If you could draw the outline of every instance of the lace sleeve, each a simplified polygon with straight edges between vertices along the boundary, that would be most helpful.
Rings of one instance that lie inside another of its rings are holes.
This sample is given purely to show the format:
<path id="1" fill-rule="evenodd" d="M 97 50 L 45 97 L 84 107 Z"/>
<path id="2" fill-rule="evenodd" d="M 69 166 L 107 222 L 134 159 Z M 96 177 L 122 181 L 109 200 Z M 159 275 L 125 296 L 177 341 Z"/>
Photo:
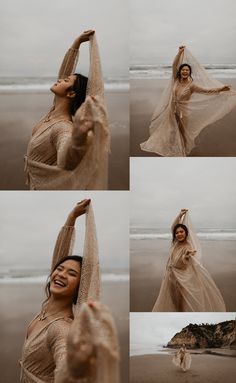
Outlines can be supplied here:
<path id="1" fill-rule="evenodd" d="M 171 231 L 173 234 L 174 227 L 178 224 L 182 222 L 182 218 L 180 217 L 180 213 L 179 213 L 173 222 L 171 226 Z"/>
<path id="2" fill-rule="evenodd" d="M 58 78 L 64 78 L 74 73 L 78 60 L 79 55 L 79 51 L 78 49 L 70 48 L 65 55 L 58 74 Z"/>
<path id="3" fill-rule="evenodd" d="M 51 135 L 51 141 L 57 152 L 57 166 L 62 169 L 71 170 L 75 169 L 85 154 L 87 149 L 87 139 L 84 143 L 80 143 L 79 128 L 74 122 L 74 129 L 72 123 L 64 122 L 63 121 L 58 123 L 53 127 Z"/>
<path id="4" fill-rule="evenodd" d="M 178 71 L 178 68 L 180 64 L 180 60 L 183 54 L 184 53 L 179 51 L 176 56 L 173 62 L 172 67 L 172 75 L 174 79 L 176 79 Z"/>
<path id="5" fill-rule="evenodd" d="M 72 226 L 63 226 L 60 231 L 54 248 L 52 263 L 51 269 L 52 271 L 54 267 L 59 260 L 63 258 L 72 254 L 75 236 L 75 228 Z"/>
<path id="6" fill-rule="evenodd" d="M 67 339 L 72 320 L 60 319 L 62 320 L 57 320 L 55 321 L 50 325 L 49 326 L 47 334 L 47 342 L 49 349 L 53 356 L 53 358 L 55 365 L 54 376 L 55 376 L 59 375 L 62 368 L 65 363 L 65 361 L 67 354 Z"/>
<path id="7" fill-rule="evenodd" d="M 207 94 L 209 95 L 214 94 L 218 94 L 221 90 L 221 88 L 213 88 L 209 89 L 199 86 L 195 84 L 192 84 L 190 90 L 191 88 L 191 92 L 194 93 Z"/>

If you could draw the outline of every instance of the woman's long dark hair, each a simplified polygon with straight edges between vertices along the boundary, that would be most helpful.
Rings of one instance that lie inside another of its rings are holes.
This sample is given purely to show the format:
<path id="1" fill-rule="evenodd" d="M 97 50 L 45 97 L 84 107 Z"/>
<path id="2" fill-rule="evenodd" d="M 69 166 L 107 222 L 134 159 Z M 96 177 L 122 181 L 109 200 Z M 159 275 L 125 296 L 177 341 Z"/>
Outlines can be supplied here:
<path id="1" fill-rule="evenodd" d="M 187 66 L 189 68 L 190 72 L 190 77 L 193 81 L 192 75 L 191 77 L 192 71 L 192 69 L 190 65 L 186 63 L 182 64 L 181 64 L 179 68 L 177 73 L 176 78 L 180 80 L 181 78 L 181 71 L 183 67 Z"/>
<path id="2" fill-rule="evenodd" d="M 60 265 L 64 262 L 68 260 L 73 260 L 79 263 L 82 270 L 82 265 L 83 259 L 81 256 L 75 255 L 70 255 L 72 256 L 68 256 L 64 257 L 58 261 L 52 270 L 48 278 L 45 288 L 45 292 L 47 297 L 45 301 L 44 300 L 43 305 L 47 302 L 51 295 L 50 288 L 50 279 L 52 274 L 57 268 Z M 75 304 L 76 304 L 78 295 L 79 287 L 73 299 L 72 303 Z"/>
<path id="3" fill-rule="evenodd" d="M 174 243 L 176 235 L 176 232 L 178 228 L 180 228 L 184 229 L 186 236 L 187 239 L 188 235 L 188 229 L 186 225 L 179 223 L 180 224 L 176 224 L 173 229 L 172 236 L 173 236 L 172 239 L 172 243 Z"/>
<path id="4" fill-rule="evenodd" d="M 76 75 L 76 79 L 73 86 L 72 86 L 70 90 L 75 92 L 75 96 L 72 100 L 71 107 L 71 115 L 75 115 L 75 114 L 77 110 L 82 104 L 85 100 L 86 96 L 87 85 L 88 79 L 87 77 L 80 74 L 75 73 L 74 75 Z"/>

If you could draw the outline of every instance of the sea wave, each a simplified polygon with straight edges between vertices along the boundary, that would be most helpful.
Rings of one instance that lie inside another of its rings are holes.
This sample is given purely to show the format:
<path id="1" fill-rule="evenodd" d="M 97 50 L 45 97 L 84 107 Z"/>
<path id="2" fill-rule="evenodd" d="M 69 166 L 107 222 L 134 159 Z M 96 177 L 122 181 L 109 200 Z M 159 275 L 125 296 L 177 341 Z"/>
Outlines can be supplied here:
<path id="1" fill-rule="evenodd" d="M 208 240 L 236 240 L 236 232 L 197 232 L 197 235 L 199 239 Z M 169 240 L 173 237 L 171 233 L 131 233 L 130 235 L 130 239 L 135 240 L 149 240 L 162 239 Z"/>
<path id="2" fill-rule="evenodd" d="M 166 79 L 170 78 L 172 74 L 172 67 L 169 65 L 133 65 L 130 69 L 130 78 L 133 79 L 154 79 L 152 78 Z M 212 77 L 219 78 L 236 78 L 236 65 L 232 64 L 223 65 L 217 64 L 205 64 L 204 66 L 206 70 Z"/>
<path id="3" fill-rule="evenodd" d="M 0 284 L 45 284 L 47 280 L 48 276 L 49 275 L 39 275 L 35 276 L 35 275 L 30 276 L 32 275 L 25 276 L 21 271 L 22 275 L 16 275 L 18 276 L 10 275 L 0 275 Z M 107 282 L 128 282 L 129 280 L 129 274 L 103 273 L 101 277 L 102 282 L 106 283 Z"/>
<path id="4" fill-rule="evenodd" d="M 0 93 L 21 93 L 19 92 L 28 93 L 34 93 L 32 92 L 43 93 L 48 92 L 52 85 L 56 80 L 55 78 L 12 78 L 2 77 L 0 80 Z M 117 91 L 115 92 L 124 91 L 129 91 L 129 85 L 128 78 L 122 77 L 120 78 L 107 78 L 104 83 L 105 91 L 109 92 L 110 91 Z"/>
<path id="5" fill-rule="evenodd" d="M 163 348 L 163 346 L 159 345 L 143 345 L 133 344 L 131 343 L 130 351 L 130 355 L 132 356 L 151 355 L 158 355 L 156 354 L 168 355 L 173 354 L 173 351 L 170 349 Z"/>

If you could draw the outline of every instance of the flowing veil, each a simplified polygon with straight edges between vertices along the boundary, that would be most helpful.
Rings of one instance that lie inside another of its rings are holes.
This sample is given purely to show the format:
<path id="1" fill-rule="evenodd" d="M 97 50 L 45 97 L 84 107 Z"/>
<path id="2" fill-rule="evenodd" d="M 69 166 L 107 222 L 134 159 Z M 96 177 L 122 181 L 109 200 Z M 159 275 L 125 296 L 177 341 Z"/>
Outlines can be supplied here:
<path id="1" fill-rule="evenodd" d="M 232 110 L 236 105 L 236 90 L 231 90 L 213 94 L 193 93 L 189 101 L 181 101 L 181 106 L 184 110 L 188 118 L 188 122 L 186 127 L 187 145 L 185 149 L 186 154 L 189 154 L 196 145 L 196 139 L 204 128 L 209 125 L 222 118 Z M 172 103 L 172 97 L 175 80 L 172 76 L 163 92 L 161 97 L 151 119 L 151 123 L 149 128 L 150 134 L 150 138 L 144 143 L 140 145 L 143 150 L 152 151 L 165 156 L 183 156 L 181 139 L 173 112 Z M 224 86 L 224 84 L 213 78 L 197 60 L 189 50 L 185 48 L 184 53 L 179 60 L 178 67 L 184 63 L 189 64 L 192 69 L 192 77 L 195 85 L 207 89 L 214 89 Z"/>

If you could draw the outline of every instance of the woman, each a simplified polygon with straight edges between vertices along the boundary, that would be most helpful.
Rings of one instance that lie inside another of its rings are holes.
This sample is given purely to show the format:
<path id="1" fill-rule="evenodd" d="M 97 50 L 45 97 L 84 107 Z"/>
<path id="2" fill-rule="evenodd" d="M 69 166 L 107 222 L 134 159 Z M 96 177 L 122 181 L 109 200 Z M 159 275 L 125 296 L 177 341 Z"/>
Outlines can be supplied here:
<path id="1" fill-rule="evenodd" d="M 163 94 L 159 104 L 152 117 L 150 128 L 150 136 L 148 140 L 141 144 L 141 149 L 147 151 L 154 152 L 163 156 L 187 156 L 196 145 L 195 140 L 203 128 L 218 120 L 233 109 L 236 105 L 236 91 L 230 90 L 230 86 L 224 85 L 218 81 L 210 77 L 205 70 L 185 47 L 181 46 L 175 59 L 172 66 L 172 78 L 169 83 Z"/>
<path id="2" fill-rule="evenodd" d="M 97 377 L 105 375 L 114 377 L 118 383 L 118 346 L 115 328 L 111 315 L 105 306 L 97 302 L 94 303 L 90 301 L 98 300 L 100 295 L 100 281 L 96 232 L 92 209 L 90 205 L 90 200 L 84 200 L 77 204 L 68 217 L 64 227 L 60 231 L 54 251 L 50 277 L 46 287 L 47 299 L 42 305 L 40 313 L 33 319 L 28 328 L 22 353 L 21 366 L 21 383 L 28 383 L 67 383 L 82 382 L 84 378 L 91 382 L 97 382 Z M 74 227 L 76 218 L 86 213 L 86 227 L 84 251 L 84 257 L 71 256 L 74 234 Z M 102 363 L 98 364 L 98 355 L 102 359 Z M 104 337 L 104 333 L 109 334 Z"/>
<path id="3" fill-rule="evenodd" d="M 177 352 L 172 361 L 177 367 L 180 367 L 185 373 L 189 368 L 190 370 L 191 362 L 191 356 L 189 352 L 187 352 L 185 344 L 184 343 L 178 352 Z"/>
<path id="4" fill-rule="evenodd" d="M 186 209 L 182 209 L 172 225 L 172 229 L 173 239 L 169 257 L 164 278 L 162 282 L 159 294 L 152 311 L 174 311 L 185 312 L 190 311 L 206 312 L 214 311 L 218 312 L 222 311 L 226 311 L 225 305 L 221 294 L 207 270 L 201 265 L 201 251 L 199 242 L 192 227 L 191 222 Z"/>
<path id="5" fill-rule="evenodd" d="M 107 156 L 109 148 L 109 130 L 105 105 L 103 81 L 98 49 L 94 31 L 90 30 L 81 34 L 74 42 L 66 54 L 59 71 L 58 80 L 50 89 L 55 94 L 53 106 L 45 116 L 34 127 L 25 158 L 25 170 L 27 174 L 27 180 L 32 190 L 66 190 L 107 189 Z M 74 72 L 78 58 L 80 44 L 90 40 L 90 62 L 89 79 Z"/>

